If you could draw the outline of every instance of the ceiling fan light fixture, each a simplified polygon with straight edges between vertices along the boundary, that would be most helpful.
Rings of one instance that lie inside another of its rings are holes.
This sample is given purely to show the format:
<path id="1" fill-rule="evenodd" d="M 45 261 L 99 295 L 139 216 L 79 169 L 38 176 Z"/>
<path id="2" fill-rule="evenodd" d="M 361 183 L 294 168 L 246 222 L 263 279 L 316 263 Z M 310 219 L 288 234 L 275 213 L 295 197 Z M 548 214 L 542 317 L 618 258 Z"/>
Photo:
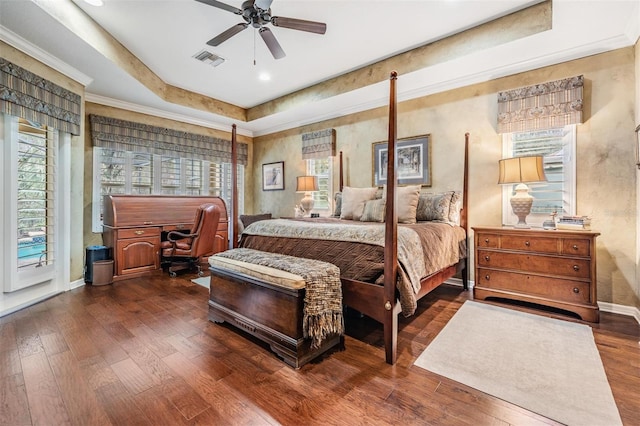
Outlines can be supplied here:
<path id="1" fill-rule="evenodd" d="M 216 67 L 225 62 L 225 59 L 213 53 L 209 52 L 205 50 L 202 50 L 199 52 L 192 56 L 198 60 L 211 66 Z"/>

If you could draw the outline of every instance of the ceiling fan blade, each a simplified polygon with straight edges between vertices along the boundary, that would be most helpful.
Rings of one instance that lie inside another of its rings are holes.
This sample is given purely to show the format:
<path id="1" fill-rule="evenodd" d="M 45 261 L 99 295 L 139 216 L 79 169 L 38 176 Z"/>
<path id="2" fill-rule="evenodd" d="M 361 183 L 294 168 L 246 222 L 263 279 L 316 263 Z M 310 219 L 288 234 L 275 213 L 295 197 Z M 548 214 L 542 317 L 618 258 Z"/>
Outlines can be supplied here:
<path id="1" fill-rule="evenodd" d="M 215 0 L 195 0 L 197 1 L 211 6 L 231 12 L 238 15 L 242 15 L 242 10 L 237 8 Z"/>
<path id="2" fill-rule="evenodd" d="M 274 35 L 268 28 L 263 27 L 259 29 L 259 33 L 275 59 L 280 59 L 286 56 L 286 55 Z"/>
<path id="3" fill-rule="evenodd" d="M 274 0 L 255 0 L 254 4 L 254 8 L 261 9 L 259 10 L 265 11 L 269 10 L 273 1 Z"/>
<path id="4" fill-rule="evenodd" d="M 320 34 L 325 34 L 326 30 L 326 24 L 320 22 L 310 21 L 292 18 L 281 17 L 273 16 L 271 19 L 271 23 L 275 26 Z"/>
<path id="5" fill-rule="evenodd" d="M 248 27 L 248 23 L 241 23 L 231 27 L 217 36 L 207 42 L 207 45 L 213 46 L 217 46 Z"/>

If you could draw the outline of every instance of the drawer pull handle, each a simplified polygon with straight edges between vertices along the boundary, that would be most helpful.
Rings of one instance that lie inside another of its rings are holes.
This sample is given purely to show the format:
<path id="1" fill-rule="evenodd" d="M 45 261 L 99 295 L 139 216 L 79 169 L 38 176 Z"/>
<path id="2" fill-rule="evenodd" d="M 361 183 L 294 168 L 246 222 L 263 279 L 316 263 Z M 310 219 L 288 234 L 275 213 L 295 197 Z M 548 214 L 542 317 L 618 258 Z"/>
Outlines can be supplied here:
<path id="1" fill-rule="evenodd" d="M 578 250 L 578 245 L 576 245 L 574 244 L 572 248 L 575 250 Z"/>
<path id="2" fill-rule="evenodd" d="M 488 274 L 486 275 L 485 276 L 485 280 L 489 281 L 490 279 L 490 275 Z"/>
<path id="3" fill-rule="evenodd" d="M 490 259 L 490 256 L 489 255 L 485 255 L 484 259 L 487 261 L 491 260 Z"/>
<path id="4" fill-rule="evenodd" d="M 154 223 L 151 221 L 144 221 L 143 224 L 146 225 L 150 225 Z"/>
<path id="5" fill-rule="evenodd" d="M 573 290 L 574 293 L 578 294 L 580 291 L 580 289 L 576 287 L 574 287 Z"/>
<path id="6" fill-rule="evenodd" d="M 144 231 L 138 230 L 133 232 L 137 235 L 141 235 L 144 234 Z"/>
<path id="7" fill-rule="evenodd" d="M 528 241 L 526 241 L 525 244 L 525 246 L 529 247 L 530 246 L 530 242 Z"/>
<path id="8" fill-rule="evenodd" d="M 486 245 L 487 244 L 489 243 L 489 239 L 487 237 L 485 240 Z"/>
<path id="9" fill-rule="evenodd" d="M 573 268 L 574 271 L 579 271 L 580 269 L 581 268 L 577 265 L 574 265 Z"/>

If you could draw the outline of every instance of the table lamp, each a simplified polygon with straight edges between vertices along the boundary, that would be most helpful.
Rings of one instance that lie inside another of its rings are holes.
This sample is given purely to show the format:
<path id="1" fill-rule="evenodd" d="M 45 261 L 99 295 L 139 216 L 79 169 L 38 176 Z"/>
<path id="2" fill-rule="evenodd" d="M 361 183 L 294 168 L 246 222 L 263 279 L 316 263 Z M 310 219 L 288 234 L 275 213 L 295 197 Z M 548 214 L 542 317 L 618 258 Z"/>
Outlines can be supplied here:
<path id="1" fill-rule="evenodd" d="M 301 206 L 303 209 L 305 215 L 309 215 L 314 205 L 314 200 L 312 196 L 311 192 L 318 191 L 318 181 L 316 176 L 297 176 L 297 183 L 296 192 L 304 192 L 304 196 L 301 201 Z"/>
<path id="2" fill-rule="evenodd" d="M 543 156 L 529 156 L 527 157 L 518 157 L 499 160 L 499 184 L 518 184 L 515 189 L 516 194 L 511 198 L 510 202 L 514 213 L 518 218 L 518 223 L 514 226 L 517 228 L 531 228 L 526 222 L 526 216 L 529 215 L 533 201 L 533 197 L 528 193 L 529 189 L 525 183 L 546 181 L 546 177 L 544 171 Z"/>

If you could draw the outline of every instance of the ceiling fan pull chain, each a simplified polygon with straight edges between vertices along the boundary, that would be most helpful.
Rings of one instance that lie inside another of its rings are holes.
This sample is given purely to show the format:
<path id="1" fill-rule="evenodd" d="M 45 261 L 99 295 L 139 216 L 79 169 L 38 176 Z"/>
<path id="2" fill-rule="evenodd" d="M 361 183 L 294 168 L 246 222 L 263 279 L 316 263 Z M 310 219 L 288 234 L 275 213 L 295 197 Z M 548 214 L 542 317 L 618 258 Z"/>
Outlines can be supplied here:
<path id="1" fill-rule="evenodd" d="M 253 65 L 256 66 L 256 32 L 254 31 L 254 41 L 253 57 L 254 55 L 253 61 Z"/>

